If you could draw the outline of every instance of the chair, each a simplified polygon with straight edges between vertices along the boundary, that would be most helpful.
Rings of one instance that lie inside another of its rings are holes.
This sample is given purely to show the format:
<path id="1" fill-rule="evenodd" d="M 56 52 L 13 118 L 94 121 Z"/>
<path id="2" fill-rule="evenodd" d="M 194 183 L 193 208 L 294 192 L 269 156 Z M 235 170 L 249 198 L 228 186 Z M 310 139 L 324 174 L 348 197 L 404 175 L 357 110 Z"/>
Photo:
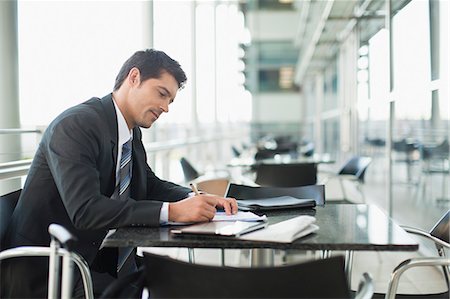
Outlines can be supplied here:
<path id="1" fill-rule="evenodd" d="M 239 158 L 241 154 L 241 151 L 237 149 L 237 147 L 232 145 L 231 148 L 232 152 L 234 157 Z"/>
<path id="2" fill-rule="evenodd" d="M 189 182 L 197 178 L 201 175 L 186 158 L 182 157 L 180 160 L 180 162 L 184 176 L 186 182 Z"/>
<path id="3" fill-rule="evenodd" d="M 337 173 L 337 174 L 332 177 L 337 177 L 339 180 L 341 190 L 343 195 L 343 200 L 347 199 L 347 197 L 344 186 L 343 180 L 349 180 L 355 182 L 357 189 L 360 193 L 365 202 L 365 196 L 363 191 L 359 186 L 364 183 L 365 173 L 372 160 L 370 157 L 354 156 L 345 163 Z M 330 177 L 325 180 L 325 184 L 330 178 Z"/>
<path id="4" fill-rule="evenodd" d="M 295 187 L 300 186 L 313 185 L 317 183 L 317 163 L 290 163 L 288 164 L 260 164 L 256 166 L 256 177 L 255 182 L 261 186 L 282 187 Z"/>
<path id="5" fill-rule="evenodd" d="M 428 266 L 435 266 L 442 267 L 444 278 L 447 284 L 447 287 L 450 287 L 449 276 L 450 278 L 450 259 L 446 257 L 445 250 L 450 249 L 450 244 L 449 240 L 450 236 L 450 210 L 448 210 L 429 232 L 410 227 L 402 227 L 408 232 L 425 238 L 435 243 L 439 257 L 425 257 L 413 258 L 406 260 L 398 265 L 394 270 L 391 277 L 386 295 L 386 299 L 391 299 L 395 298 L 400 278 L 404 272 L 412 268 Z M 444 297 L 448 298 L 448 290 L 447 292 Z M 433 294 L 434 297 L 437 294 Z"/>
<path id="6" fill-rule="evenodd" d="M 239 199 L 264 198 L 280 196 L 286 195 L 291 196 L 298 198 L 310 198 L 315 200 L 317 205 L 323 206 L 325 203 L 325 190 L 324 185 L 315 185 L 295 187 L 254 187 L 243 185 L 239 185 L 231 183 L 228 188 L 226 195 L 227 197 L 231 197 Z"/>
<path id="7" fill-rule="evenodd" d="M 449 144 L 447 138 L 443 142 L 438 145 L 433 147 L 421 145 L 420 149 L 422 164 L 421 174 L 425 174 L 425 178 L 421 175 L 419 179 L 419 183 L 418 186 L 422 188 L 422 194 L 426 194 L 426 189 L 427 183 L 429 183 L 428 179 L 433 175 L 442 175 L 442 200 L 449 200 L 446 197 L 447 191 L 448 179 L 446 179 L 450 174 L 449 155 Z"/>
<path id="8" fill-rule="evenodd" d="M 393 150 L 398 153 L 400 153 L 405 157 L 398 159 L 396 159 L 396 162 L 404 162 L 406 163 L 407 175 L 407 182 L 410 183 L 412 178 L 411 174 L 411 170 L 413 163 L 418 161 L 414 158 L 414 153 L 419 149 L 419 145 L 417 142 L 408 140 L 406 139 L 401 139 L 401 140 L 393 142 Z"/>
<path id="9" fill-rule="evenodd" d="M 285 266 L 258 268 L 241 268 L 212 266 L 192 264 L 162 256 L 144 253 L 145 274 L 148 288 L 151 298 L 351 298 L 344 267 L 344 257 L 338 257 Z M 362 289 L 355 298 L 371 298 L 371 279 L 367 274 Z"/>
<path id="10" fill-rule="evenodd" d="M 21 193 L 21 189 L 20 189 L 18 190 L 17 190 L 1 196 L 0 199 L 0 247 L 3 243 L 3 239 L 10 221 L 13 214 L 13 212 L 16 206 Z"/>
<path id="11" fill-rule="evenodd" d="M 224 196 L 228 186 L 229 182 L 229 180 L 225 178 L 219 178 L 215 179 L 210 179 L 202 181 L 197 182 L 197 188 L 201 191 L 203 191 L 207 193 L 222 196 Z"/>
<path id="12" fill-rule="evenodd" d="M 5 250 L 0 253 L 0 261 L 7 259 L 21 257 L 49 257 L 48 299 L 61 298 L 65 299 L 72 298 L 73 263 L 77 266 L 80 271 L 85 293 L 85 299 L 94 298 L 92 280 L 88 264 L 81 255 L 70 251 L 71 243 L 75 238 L 63 227 L 57 224 L 51 224 L 49 227 L 49 232 L 51 236 L 51 242 L 49 247 L 35 246 L 23 246 Z M 60 259 L 62 256 L 62 265 L 61 288 L 59 288 Z M 57 290 L 61 289 L 60 294 Z"/>

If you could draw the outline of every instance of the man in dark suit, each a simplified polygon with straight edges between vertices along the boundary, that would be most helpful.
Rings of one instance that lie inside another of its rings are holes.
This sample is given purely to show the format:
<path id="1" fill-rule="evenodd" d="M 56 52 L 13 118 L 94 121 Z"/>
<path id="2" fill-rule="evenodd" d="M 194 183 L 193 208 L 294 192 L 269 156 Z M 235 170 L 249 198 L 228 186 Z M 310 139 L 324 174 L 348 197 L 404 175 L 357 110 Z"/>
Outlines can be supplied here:
<path id="1" fill-rule="evenodd" d="M 162 113 L 167 113 L 178 91 L 185 84 L 186 76 L 179 64 L 161 51 L 148 50 L 137 52 L 124 63 L 116 79 L 113 93 L 101 98 L 93 98 L 67 110 L 57 117 L 48 127 L 37 150 L 24 187 L 6 236 L 5 248 L 28 245 L 48 246 L 50 241 L 47 228 L 52 223 L 61 224 L 78 238 L 73 250 L 83 255 L 93 272 L 114 279 L 117 265 L 117 250 L 100 250 L 101 244 L 109 230 L 126 226 L 157 226 L 168 221 L 187 222 L 210 221 L 213 217 L 217 206 L 225 209 L 228 214 L 237 212 L 236 200 L 207 194 L 189 196 L 191 190 L 158 178 L 148 166 L 146 154 L 141 139 L 140 127 L 149 128 Z M 48 261 L 42 258 L 22 258 L 7 261 L 2 266 L 2 296 L 7 297 L 46 297 Z M 96 280 L 94 275 L 94 293 L 102 292 L 105 279 Z"/>

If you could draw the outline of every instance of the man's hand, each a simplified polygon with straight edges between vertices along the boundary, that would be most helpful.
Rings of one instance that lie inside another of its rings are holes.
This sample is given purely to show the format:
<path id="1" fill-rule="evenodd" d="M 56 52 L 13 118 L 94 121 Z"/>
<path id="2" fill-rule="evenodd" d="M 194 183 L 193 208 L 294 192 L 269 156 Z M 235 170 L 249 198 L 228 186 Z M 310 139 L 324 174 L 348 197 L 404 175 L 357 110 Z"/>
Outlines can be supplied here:
<path id="1" fill-rule="evenodd" d="M 223 208 L 228 215 L 234 214 L 238 211 L 236 200 L 232 198 L 224 198 L 219 196 L 207 194 L 201 194 L 196 196 L 190 197 L 174 203 L 169 203 L 169 221 L 180 222 L 204 222 L 212 220 L 216 212 L 216 207 Z"/>

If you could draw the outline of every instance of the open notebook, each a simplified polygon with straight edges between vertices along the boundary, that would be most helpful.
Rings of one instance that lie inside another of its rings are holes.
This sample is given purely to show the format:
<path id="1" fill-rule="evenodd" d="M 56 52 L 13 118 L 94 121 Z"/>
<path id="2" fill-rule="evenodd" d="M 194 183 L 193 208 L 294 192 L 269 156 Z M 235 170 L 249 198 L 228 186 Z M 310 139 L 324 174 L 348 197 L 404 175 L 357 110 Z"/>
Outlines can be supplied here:
<path id="1" fill-rule="evenodd" d="M 253 199 L 237 200 L 238 206 L 240 210 L 248 211 L 251 210 L 255 211 L 262 210 L 260 211 L 267 210 L 281 209 L 296 208 L 311 208 L 316 206 L 316 203 L 314 199 L 300 199 L 290 196 L 278 196 L 280 197 L 263 198 Z"/>

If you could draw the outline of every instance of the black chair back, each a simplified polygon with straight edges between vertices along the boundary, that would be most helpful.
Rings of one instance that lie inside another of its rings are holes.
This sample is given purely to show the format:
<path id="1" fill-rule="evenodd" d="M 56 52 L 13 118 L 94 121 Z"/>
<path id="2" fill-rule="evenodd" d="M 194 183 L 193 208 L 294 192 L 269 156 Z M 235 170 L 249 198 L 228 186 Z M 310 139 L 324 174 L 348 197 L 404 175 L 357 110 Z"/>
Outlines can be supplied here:
<path id="1" fill-rule="evenodd" d="M 430 235 L 431 235 L 447 243 L 450 243 L 450 210 L 448 210 L 446 214 L 438 221 L 432 229 L 431 228 Z"/>
<path id="2" fill-rule="evenodd" d="M 186 182 L 192 181 L 200 176 L 200 174 L 186 158 L 182 157 L 180 160 L 180 162 L 185 179 Z"/>
<path id="3" fill-rule="evenodd" d="M 231 146 L 231 151 L 232 149 L 233 156 L 237 158 L 240 157 L 241 153 L 235 146 Z"/>
<path id="4" fill-rule="evenodd" d="M 344 260 L 342 256 L 285 266 L 253 268 L 241 268 L 193 264 L 169 258 L 148 253 L 144 253 L 144 259 L 147 287 L 152 298 L 350 298 L 350 293 L 344 268 Z"/>
<path id="5" fill-rule="evenodd" d="M 0 196 L 0 244 L 3 244 L 3 239 L 13 214 L 13 212 L 16 206 L 21 193 L 21 189 L 9 193 L 2 196 Z"/>
<path id="6" fill-rule="evenodd" d="M 311 185 L 317 184 L 317 163 L 294 163 L 292 164 L 261 164 L 256 166 L 256 177 L 255 182 L 261 186 L 282 187 L 293 187 Z"/>
<path id="7" fill-rule="evenodd" d="M 372 160 L 370 157 L 353 156 L 350 160 L 348 160 L 338 173 L 338 175 L 353 175 L 358 178 L 359 181 L 364 182 L 364 176 L 367 169 Z"/>
<path id="8" fill-rule="evenodd" d="M 238 199 L 244 199 L 265 198 L 281 196 L 290 196 L 295 197 L 301 199 L 313 199 L 316 201 L 316 205 L 321 205 L 322 207 L 325 203 L 325 190 L 324 185 L 314 185 L 295 187 L 254 187 L 243 185 L 241 185 L 230 183 L 226 195 L 228 197 L 232 197 Z"/>

